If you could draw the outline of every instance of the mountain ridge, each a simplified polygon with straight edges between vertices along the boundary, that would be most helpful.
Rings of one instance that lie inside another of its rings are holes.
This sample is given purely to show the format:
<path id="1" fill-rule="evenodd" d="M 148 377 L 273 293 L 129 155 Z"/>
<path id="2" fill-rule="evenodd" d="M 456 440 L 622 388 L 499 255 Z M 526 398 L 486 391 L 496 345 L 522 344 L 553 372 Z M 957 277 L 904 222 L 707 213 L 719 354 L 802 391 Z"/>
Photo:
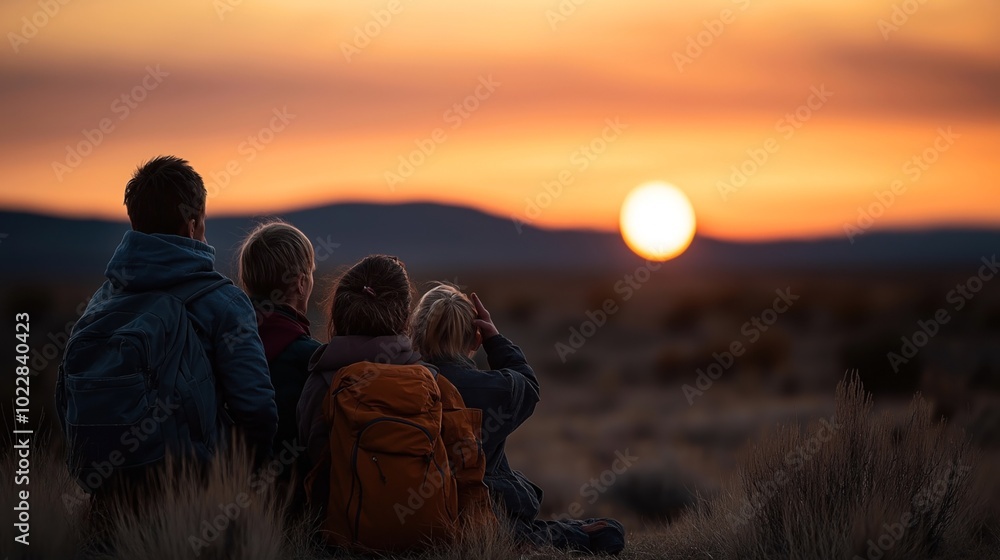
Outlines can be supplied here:
<path id="1" fill-rule="evenodd" d="M 277 216 L 301 228 L 315 245 L 320 269 L 349 264 L 370 253 L 396 254 L 413 268 L 504 268 L 584 270 L 623 270 L 643 265 L 643 261 L 629 250 L 617 232 L 581 229 L 547 229 L 524 223 L 518 228 L 514 220 L 467 207 L 426 202 L 391 204 L 348 202 L 301 209 L 287 212 L 208 218 L 208 241 L 216 248 L 219 270 L 230 271 L 240 239 L 257 223 Z M 846 237 L 760 241 L 726 241 L 697 234 L 689 250 L 672 262 L 679 269 L 809 268 L 950 266 L 990 256 L 1000 247 L 1000 230 L 983 229 L 941 228 L 927 230 L 869 231 L 851 241 Z M 8 235 L 0 240 L 0 259 L 17 264 L 5 270 L 4 276 L 20 279 L 71 274 L 89 276 L 100 275 L 113 250 L 128 229 L 128 222 L 88 218 L 67 218 L 29 212 L 0 210 L 0 232 Z"/>

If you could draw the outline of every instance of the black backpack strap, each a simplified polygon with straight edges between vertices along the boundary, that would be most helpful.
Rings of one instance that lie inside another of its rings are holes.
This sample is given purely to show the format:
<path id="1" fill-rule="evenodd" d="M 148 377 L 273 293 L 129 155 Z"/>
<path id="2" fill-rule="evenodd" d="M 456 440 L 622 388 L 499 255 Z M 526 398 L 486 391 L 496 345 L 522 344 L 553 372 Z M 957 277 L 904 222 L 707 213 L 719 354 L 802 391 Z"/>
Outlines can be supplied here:
<path id="1" fill-rule="evenodd" d="M 230 279 L 221 276 L 219 279 L 209 282 L 203 280 L 186 282 L 168 291 L 183 301 L 185 306 L 210 292 L 232 283 Z"/>
<path id="2" fill-rule="evenodd" d="M 164 290 L 167 293 L 172 295 L 183 302 L 185 307 L 195 300 L 203 296 L 228 284 L 232 284 L 233 281 L 220 274 L 217 279 L 211 280 L 200 279 L 182 282 Z"/>
<path id="3" fill-rule="evenodd" d="M 185 282 L 168 290 L 168 293 L 181 300 L 190 320 L 189 304 L 212 291 L 232 283 L 228 278 L 220 275 L 218 279 L 207 281 L 201 279 Z M 192 440 L 207 442 L 208 438 L 198 425 L 196 420 L 192 420 L 189 427 L 192 432 Z M 193 401 L 181 402 L 189 419 L 198 419 L 200 414 Z M 170 376 L 167 386 L 176 386 L 178 371 L 168 372 Z M 215 366 L 213 358 L 205 352 L 205 356 L 210 365 L 213 379 L 215 375 Z M 192 320 L 191 324 L 200 338 L 203 334 L 198 322 Z M 225 411 L 221 404 L 217 404 L 217 415 L 221 417 L 225 416 Z M 206 348 L 202 347 L 202 353 Z M 218 399 L 218 392 L 215 397 Z"/>

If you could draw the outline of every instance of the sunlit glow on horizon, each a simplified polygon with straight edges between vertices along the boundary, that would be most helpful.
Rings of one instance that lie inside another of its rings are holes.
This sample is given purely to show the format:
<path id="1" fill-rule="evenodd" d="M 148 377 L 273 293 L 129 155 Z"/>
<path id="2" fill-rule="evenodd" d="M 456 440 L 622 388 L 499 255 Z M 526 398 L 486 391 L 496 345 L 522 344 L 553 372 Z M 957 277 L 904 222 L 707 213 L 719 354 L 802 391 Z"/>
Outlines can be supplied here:
<path id="1" fill-rule="evenodd" d="M 993 95 L 1000 71 L 1000 4 L 969 1 L 924 4 L 886 37 L 878 23 L 894 14 L 891 0 L 746 3 L 728 1 L 584 3 L 560 19 L 546 14 L 559 4 L 546 0 L 514 0 L 499 6 L 447 0 L 432 3 L 402 2 L 403 9 L 373 24 L 386 1 L 239 3 L 220 13 L 212 3 L 190 0 L 141 6 L 125 0 L 66 4 L 14 52 L 0 59 L 3 100 L 11 110 L 0 138 L 5 153 L 0 207 L 60 215 L 124 220 L 122 192 L 135 165 L 159 154 L 188 158 L 209 184 L 209 215 L 274 214 L 346 200 L 386 204 L 426 201 L 465 206 L 546 228 L 618 229 L 620 200 L 650 177 L 670 177 L 698 210 L 698 234 L 734 240 L 837 236 L 898 179 L 907 189 L 877 220 L 876 229 L 948 226 L 1000 227 L 1000 167 L 995 158 L 1000 121 L 1000 99 Z M 0 5 L 0 31 L 22 34 L 38 3 L 19 1 Z M 960 137 L 916 177 L 905 166 L 934 143 L 939 129 L 951 127 Z M 402 182 L 389 185 L 386 173 L 398 173 L 400 159 L 441 131 L 442 138 Z M 125 114 L 115 102 L 141 84 L 149 66 L 170 74 Z M 811 89 L 825 86 L 834 95 L 792 130 L 777 124 L 808 101 Z M 593 158 L 578 155 L 599 136 L 608 118 L 626 125 L 619 137 Z M 458 122 L 447 112 L 473 95 L 483 78 L 500 85 Z M 296 118 L 251 151 L 244 144 L 268 127 L 273 111 L 287 109 Z M 732 190 L 732 177 L 772 138 L 777 148 Z M 556 181 L 563 192 L 536 216 L 528 207 Z M 728 7 L 736 16 L 716 36 L 704 27 Z M 691 59 L 679 70 L 674 52 Z M 379 33 L 358 41 L 365 26 Z"/>

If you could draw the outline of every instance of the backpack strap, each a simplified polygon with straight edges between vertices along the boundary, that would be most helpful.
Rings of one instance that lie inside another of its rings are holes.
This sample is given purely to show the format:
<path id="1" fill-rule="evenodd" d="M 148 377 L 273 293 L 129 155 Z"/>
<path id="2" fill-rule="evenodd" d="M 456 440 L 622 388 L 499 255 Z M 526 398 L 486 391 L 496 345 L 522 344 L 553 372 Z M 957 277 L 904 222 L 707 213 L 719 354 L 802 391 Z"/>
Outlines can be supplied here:
<path id="1" fill-rule="evenodd" d="M 191 303 L 212 291 L 232 283 L 230 279 L 223 277 L 211 282 L 189 281 L 167 292 L 181 300 L 190 322 L 190 312 L 188 308 Z M 200 414 L 192 401 L 182 403 L 189 418 L 198 419 Z M 198 421 L 193 421 L 190 426 L 193 435 L 202 441 L 207 441 L 207 434 L 203 433 L 200 427 L 196 425 Z M 168 372 L 169 377 L 165 378 L 164 382 L 167 387 L 175 387 L 178 371 Z M 200 347 L 212 369 L 212 377 L 215 378 L 215 367 L 214 360 L 208 355 L 203 343 L 199 342 Z M 191 321 L 192 326 L 200 338 L 202 334 L 197 322 Z M 225 417 L 225 410 L 221 405 L 217 405 L 217 416 Z M 216 390 L 216 399 L 219 398 L 217 387 Z"/>
<path id="2" fill-rule="evenodd" d="M 177 287 L 173 288 L 167 291 L 183 301 L 185 306 L 210 292 L 229 284 L 232 284 L 232 280 L 222 277 L 212 282 L 208 283 L 200 281 L 193 281 L 184 283 Z"/>

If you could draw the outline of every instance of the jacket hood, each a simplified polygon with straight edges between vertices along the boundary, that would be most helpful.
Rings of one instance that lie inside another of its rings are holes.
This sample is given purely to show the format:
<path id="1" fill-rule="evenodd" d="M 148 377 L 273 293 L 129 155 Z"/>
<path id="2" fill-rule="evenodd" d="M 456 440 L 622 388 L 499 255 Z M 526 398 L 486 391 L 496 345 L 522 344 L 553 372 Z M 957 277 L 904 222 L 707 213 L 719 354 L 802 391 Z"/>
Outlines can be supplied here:
<path id="1" fill-rule="evenodd" d="M 166 289 L 180 283 L 199 279 L 212 280 L 224 278 L 221 274 L 215 271 L 215 251 L 213 247 L 196 240 L 176 235 L 156 234 L 147 234 L 135 231 L 128 231 L 108 264 L 105 275 L 114 287 L 127 291 L 141 291 Z"/>
<path id="2" fill-rule="evenodd" d="M 410 339 L 406 335 L 373 337 L 363 336 L 333 336 L 329 343 L 319 348 L 311 358 L 309 368 L 311 372 L 322 373 L 329 383 L 336 371 L 351 364 L 366 361 L 397 365 L 406 365 L 420 362 L 421 355 L 413 349 Z"/>

